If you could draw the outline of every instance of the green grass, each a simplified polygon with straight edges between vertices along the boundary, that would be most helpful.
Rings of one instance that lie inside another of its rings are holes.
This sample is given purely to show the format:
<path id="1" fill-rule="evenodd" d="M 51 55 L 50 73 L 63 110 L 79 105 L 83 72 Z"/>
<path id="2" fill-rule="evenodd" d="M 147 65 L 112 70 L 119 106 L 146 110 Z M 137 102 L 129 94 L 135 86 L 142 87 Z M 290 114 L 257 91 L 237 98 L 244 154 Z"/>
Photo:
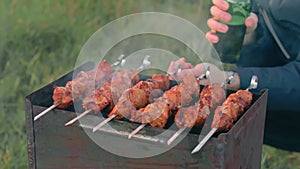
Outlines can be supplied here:
<path id="1" fill-rule="evenodd" d="M 177 15 L 186 19 L 205 30 L 205 26 L 206 20 L 202 18 L 208 17 L 209 3 L 203 0 L 178 1 L 168 0 L 155 0 L 151 1 L 133 0 L 105 0 L 101 1 L 91 0 L 82 1 L 76 0 L 32 0 L 28 1 L 6 0 L 0 1 L 0 122 L 1 126 L 0 131 L 0 168 L 27 168 L 27 154 L 25 117 L 24 102 L 24 96 L 57 78 L 62 74 L 72 69 L 82 46 L 92 34 L 102 26 L 111 21 L 122 16 L 138 12 L 149 11 L 153 11 L 166 12 Z M 278 150 L 270 147 L 264 146 L 262 164 L 262 168 L 299 168 L 300 154 Z M 183 55 L 189 55 L 180 51 L 176 54 Z M 205 8 L 200 8 L 201 4 Z"/>

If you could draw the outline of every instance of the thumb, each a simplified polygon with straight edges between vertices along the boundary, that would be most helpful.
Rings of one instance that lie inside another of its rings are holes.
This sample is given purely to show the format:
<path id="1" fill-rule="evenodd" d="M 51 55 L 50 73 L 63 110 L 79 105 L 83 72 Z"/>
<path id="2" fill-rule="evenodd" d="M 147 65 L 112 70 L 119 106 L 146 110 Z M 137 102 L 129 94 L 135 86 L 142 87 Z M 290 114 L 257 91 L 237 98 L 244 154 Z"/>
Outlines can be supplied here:
<path id="1" fill-rule="evenodd" d="M 173 61 L 171 61 L 170 65 L 167 71 L 167 73 L 172 73 L 174 70 L 174 66 L 175 62 Z"/>
<path id="2" fill-rule="evenodd" d="M 185 63 L 186 61 L 184 57 L 180 58 L 178 61 L 181 63 Z"/>
<path id="3" fill-rule="evenodd" d="M 254 13 L 250 13 L 250 15 L 245 21 L 246 28 L 247 27 L 251 29 L 255 29 L 257 26 L 258 22 L 258 18 L 256 14 Z"/>
<path id="4" fill-rule="evenodd" d="M 204 74 L 205 72 L 205 67 L 209 65 L 206 65 L 208 64 L 202 63 L 195 66 L 195 67 L 191 69 L 191 70 L 195 77 L 197 77 Z"/>

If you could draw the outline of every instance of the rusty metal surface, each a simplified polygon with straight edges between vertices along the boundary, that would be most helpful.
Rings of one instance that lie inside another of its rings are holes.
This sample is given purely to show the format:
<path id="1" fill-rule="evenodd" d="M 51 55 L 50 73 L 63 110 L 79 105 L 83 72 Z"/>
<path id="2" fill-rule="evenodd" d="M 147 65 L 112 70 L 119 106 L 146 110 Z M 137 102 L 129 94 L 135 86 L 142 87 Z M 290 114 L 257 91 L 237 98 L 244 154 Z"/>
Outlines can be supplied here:
<path id="1" fill-rule="evenodd" d="M 31 168 L 36 168 L 35 165 L 36 162 L 35 159 L 34 135 L 34 129 L 32 113 L 32 105 L 30 101 L 31 100 L 25 99 L 25 103 L 26 117 L 26 126 L 27 142 L 28 160 L 28 167 Z"/>
<path id="2" fill-rule="evenodd" d="M 29 168 L 103 168 L 107 169 L 124 168 L 137 168 L 146 169 L 159 168 L 166 169 L 173 168 L 177 169 L 186 168 L 195 168 L 208 169 L 219 168 L 223 169 L 228 168 L 256 168 L 260 168 L 262 146 L 267 97 L 267 92 L 266 90 L 259 94 L 255 94 L 254 102 L 244 115 L 241 117 L 230 131 L 213 137 L 203 148 L 198 154 L 191 155 L 191 151 L 198 142 L 198 135 L 190 133 L 180 143 L 170 150 L 160 155 L 152 157 L 137 159 L 118 156 L 104 150 L 94 143 L 86 134 L 78 123 L 69 127 L 64 126 L 65 122 L 76 116 L 72 107 L 65 110 L 56 109 L 51 111 L 42 118 L 33 123 L 33 116 L 44 110 L 52 104 L 51 96 L 54 85 L 63 85 L 72 78 L 72 71 L 70 73 L 42 88 L 34 92 L 30 95 L 26 97 L 26 116 L 28 143 Z M 117 140 L 125 137 L 112 134 L 107 132 L 97 131 L 95 134 L 111 138 Z M 116 127 L 121 126 L 124 128 L 133 128 L 135 124 L 127 122 L 115 122 Z M 162 131 L 166 129 L 155 129 L 147 126 L 144 130 L 151 132 Z M 82 127 L 88 128 L 90 124 L 86 124 Z M 137 138 L 132 141 L 139 141 Z"/>
<path id="3" fill-rule="evenodd" d="M 247 169 L 256 169 L 260 168 L 261 164 L 261 159 L 263 139 L 265 119 L 267 100 L 267 91 L 265 90 L 261 92 L 261 96 L 256 100 L 242 117 L 236 122 L 234 126 L 230 131 L 225 134 L 220 134 L 218 137 L 219 143 L 217 146 L 223 153 L 218 156 L 223 160 L 217 160 L 221 163 L 220 168 L 224 168 L 228 169 L 232 168 Z"/>
<path id="4" fill-rule="evenodd" d="M 82 128 L 77 125 L 69 127 L 64 127 L 64 123 L 76 115 L 72 112 L 57 110 L 52 112 L 46 117 L 35 123 L 36 129 L 35 128 L 36 164 L 37 168 L 146 168 L 144 169 L 156 168 L 213 168 L 213 163 L 207 163 L 213 159 L 214 153 L 214 146 L 208 146 L 201 153 L 194 155 L 190 155 L 191 147 L 194 146 L 197 139 L 197 135 L 191 135 L 187 137 L 178 145 L 164 154 L 149 158 L 138 159 L 121 157 L 110 153 L 102 149 L 91 140 L 82 129 Z M 110 137 L 118 142 L 119 137 L 117 136 L 108 134 L 104 135 L 100 132 L 96 132 L 95 134 L 103 135 L 103 137 Z M 34 106 L 34 111 L 40 111 L 44 108 Z M 212 145 L 214 141 L 213 141 L 208 144 Z"/>
<path id="5" fill-rule="evenodd" d="M 39 89 L 38 89 L 25 97 L 25 114 L 26 126 L 27 140 L 28 160 L 28 164 L 29 168 L 36 168 L 36 156 L 35 137 L 33 117 L 39 112 L 34 113 L 33 109 L 33 105 L 38 105 L 42 106 L 47 107 L 51 106 L 52 102 L 51 98 L 54 86 L 58 86 L 65 85 L 68 80 L 72 79 L 73 73 L 77 73 L 82 70 L 88 70 L 95 66 L 92 62 L 89 62 L 82 65 L 77 69 L 75 71 L 71 71 L 45 86 Z"/>

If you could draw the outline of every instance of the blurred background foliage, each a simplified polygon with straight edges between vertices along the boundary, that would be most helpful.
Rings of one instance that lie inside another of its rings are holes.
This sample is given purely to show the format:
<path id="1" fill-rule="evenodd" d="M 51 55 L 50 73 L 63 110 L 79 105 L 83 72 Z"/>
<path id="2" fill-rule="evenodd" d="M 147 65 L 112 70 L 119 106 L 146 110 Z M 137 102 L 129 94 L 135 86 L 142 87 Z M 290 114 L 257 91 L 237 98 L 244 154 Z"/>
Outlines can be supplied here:
<path id="1" fill-rule="evenodd" d="M 0 168 L 27 168 L 27 144 L 24 104 L 24 97 L 31 92 L 52 81 L 73 68 L 81 48 L 91 35 L 100 28 L 106 24 L 120 17 L 130 14 L 148 11 L 165 12 L 173 14 L 186 19 L 196 25 L 204 31 L 207 31 L 206 20 L 209 16 L 209 12 L 210 0 L 153 0 L 149 1 L 143 0 L 87 0 L 83 1 L 79 0 L 30 0 L 26 1 L 16 0 L 0 0 L 0 122 L 1 126 L 0 131 Z M 280 168 L 284 169 L 289 168 L 299 168 L 300 154 L 280 150 L 264 145 L 262 157 L 262 168 Z M 179 55 L 185 56 L 189 54 L 185 51 L 181 53 L 179 50 Z"/>

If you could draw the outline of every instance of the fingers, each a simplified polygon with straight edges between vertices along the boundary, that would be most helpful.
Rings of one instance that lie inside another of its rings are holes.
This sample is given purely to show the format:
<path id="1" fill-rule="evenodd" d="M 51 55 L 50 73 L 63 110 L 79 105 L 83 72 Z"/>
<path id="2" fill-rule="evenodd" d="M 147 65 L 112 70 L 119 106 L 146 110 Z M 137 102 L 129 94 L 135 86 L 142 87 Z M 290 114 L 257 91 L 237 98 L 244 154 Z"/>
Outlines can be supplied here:
<path id="1" fill-rule="evenodd" d="M 183 63 L 185 64 L 181 64 L 181 69 L 188 69 L 193 68 L 193 65 L 190 63 Z"/>
<path id="2" fill-rule="evenodd" d="M 179 79 L 183 78 L 186 74 L 191 73 L 196 77 L 197 77 L 204 74 L 206 70 L 205 67 L 206 69 L 207 65 L 206 63 L 201 63 L 203 64 L 199 64 L 194 67 L 189 69 L 185 69 L 183 70 L 178 74 L 179 78 Z"/>
<path id="3" fill-rule="evenodd" d="M 208 66 L 212 66 L 211 64 L 207 63 L 202 63 L 195 66 L 195 67 L 191 69 L 187 69 L 183 70 L 177 75 L 175 79 L 177 80 L 181 80 L 187 75 L 192 73 L 195 77 L 199 77 L 200 76 L 205 75 L 206 71 Z M 210 84 L 211 82 L 211 78 L 209 77 L 205 77 L 207 78 L 204 78 L 200 80 L 200 84 L 205 85 Z"/>
<path id="4" fill-rule="evenodd" d="M 245 23 L 246 27 L 250 28 L 251 29 L 255 29 L 257 26 L 258 22 L 258 18 L 256 14 L 252 13 L 251 13 L 249 17 L 245 20 Z"/>
<path id="5" fill-rule="evenodd" d="M 180 58 L 177 62 L 176 60 L 176 63 L 180 64 L 180 68 L 183 69 L 188 69 L 193 67 L 191 63 L 187 63 L 185 58 L 184 57 Z"/>
<path id="6" fill-rule="evenodd" d="M 191 63 L 187 63 L 184 57 L 181 58 L 176 61 L 173 61 L 171 62 L 167 72 L 170 73 L 176 72 L 179 68 L 183 70 L 184 69 L 189 69 L 193 68 L 193 65 Z M 176 64 L 179 64 L 179 67 L 176 67 Z"/>
<path id="7" fill-rule="evenodd" d="M 225 0 L 224 2 L 221 0 L 214 0 L 217 2 L 214 2 L 217 6 L 212 6 L 210 10 L 212 15 L 215 17 L 207 20 L 207 24 L 210 29 L 214 31 L 206 33 L 206 37 L 209 41 L 213 43 L 217 43 L 219 40 L 218 36 L 214 33 L 215 31 L 223 33 L 225 33 L 228 31 L 229 27 L 225 24 L 219 22 L 218 20 L 220 19 L 226 22 L 229 22 L 231 19 L 231 15 L 228 13 L 222 10 L 218 7 L 219 6 L 221 6 L 222 9 L 226 9 L 228 7 L 221 4 L 228 4 Z"/>
<path id="8" fill-rule="evenodd" d="M 212 30 L 211 31 L 206 33 L 206 37 L 209 41 L 213 43 L 217 43 L 219 41 L 219 37 L 214 33 L 218 32 L 225 33 L 228 31 L 229 27 L 225 24 L 219 22 L 219 20 L 226 22 L 227 22 L 231 21 L 232 17 L 228 12 L 225 11 L 229 9 L 229 4 L 224 0 L 214 0 L 212 1 L 213 3 L 215 5 L 210 8 L 210 13 L 212 14 L 213 18 L 208 19 L 207 22 L 208 27 Z"/>
<path id="9" fill-rule="evenodd" d="M 207 38 L 210 42 L 214 43 L 218 43 L 219 42 L 219 38 L 215 33 L 211 32 L 207 32 L 206 35 L 206 40 Z"/>
<path id="10" fill-rule="evenodd" d="M 181 63 L 185 63 L 185 61 L 186 61 L 184 57 L 181 58 L 175 62 Z"/>
<path id="11" fill-rule="evenodd" d="M 225 76 L 225 72 L 220 70 L 218 67 L 212 64 L 208 63 L 201 63 L 190 69 L 185 69 L 183 70 L 175 76 L 174 76 L 172 80 L 182 80 L 186 75 L 191 73 L 196 77 L 198 77 L 206 74 L 207 69 L 209 66 L 210 76 L 203 79 L 200 80 L 200 84 L 204 85 L 211 84 L 221 84 L 225 81 L 226 77 Z"/>
<path id="12" fill-rule="evenodd" d="M 197 77 L 204 74 L 206 69 L 207 65 L 206 63 L 202 63 L 197 65 L 192 69 L 192 73 L 195 74 L 193 75 Z"/>
<path id="13" fill-rule="evenodd" d="M 170 65 L 167 71 L 167 73 L 171 73 L 174 72 L 174 68 L 175 62 L 173 61 L 171 61 Z"/>
<path id="14" fill-rule="evenodd" d="M 197 65 L 192 69 L 192 73 L 197 77 L 201 76 L 199 75 L 203 75 L 207 72 L 205 72 L 209 66 L 209 70 L 210 74 L 208 78 L 207 76 L 206 79 L 202 79 L 199 83 L 204 85 L 209 83 L 208 82 L 211 84 L 222 84 L 225 80 L 225 76 L 224 71 L 222 71 L 216 66 L 212 64 L 208 63 L 202 63 Z"/>
<path id="15" fill-rule="evenodd" d="M 224 0 L 214 0 L 212 1 L 215 6 L 224 11 L 225 11 L 229 9 L 229 4 Z"/>
<path id="16" fill-rule="evenodd" d="M 191 74 L 191 69 L 184 69 L 186 70 L 182 70 L 181 72 L 176 75 L 176 79 L 177 81 L 181 81 L 186 75 Z"/>
<path id="17" fill-rule="evenodd" d="M 228 26 L 225 24 L 219 22 L 214 19 L 210 18 L 209 20 L 208 18 L 207 24 L 210 29 L 213 30 L 223 33 L 226 33 L 228 30 Z"/>
<path id="18" fill-rule="evenodd" d="M 231 20 L 232 16 L 227 12 L 221 9 L 216 6 L 212 6 L 210 9 L 211 14 L 213 15 L 215 20 L 219 20 L 220 19 L 224 21 L 225 22 L 229 22 Z"/>

